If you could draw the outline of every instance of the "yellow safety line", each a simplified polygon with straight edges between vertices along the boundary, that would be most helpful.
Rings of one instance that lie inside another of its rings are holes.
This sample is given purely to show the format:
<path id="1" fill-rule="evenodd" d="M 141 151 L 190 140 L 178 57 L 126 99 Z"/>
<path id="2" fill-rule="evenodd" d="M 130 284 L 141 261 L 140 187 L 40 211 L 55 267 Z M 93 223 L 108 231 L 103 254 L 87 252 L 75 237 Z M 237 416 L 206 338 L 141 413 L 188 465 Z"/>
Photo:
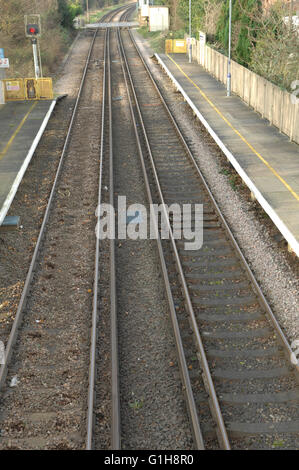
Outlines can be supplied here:
<path id="1" fill-rule="evenodd" d="M 183 70 L 174 60 L 174 59 L 167 54 L 167 56 L 177 67 L 183 74 L 199 91 L 202 96 L 227 124 L 241 139 L 268 168 L 284 185 L 291 193 L 298 202 L 299 200 L 299 196 L 291 187 L 277 172 L 262 156 L 260 153 L 255 150 L 255 149 L 246 139 L 230 122 L 221 112 L 207 96 L 201 89 Z"/>
<path id="2" fill-rule="evenodd" d="M 36 100 L 32 105 L 27 113 L 24 117 L 21 122 L 16 129 L 4 148 L 3 151 L 0 152 L 0 160 L 4 157 L 12 143 L 16 136 L 19 132 L 27 119 L 29 115 L 38 102 Z"/>

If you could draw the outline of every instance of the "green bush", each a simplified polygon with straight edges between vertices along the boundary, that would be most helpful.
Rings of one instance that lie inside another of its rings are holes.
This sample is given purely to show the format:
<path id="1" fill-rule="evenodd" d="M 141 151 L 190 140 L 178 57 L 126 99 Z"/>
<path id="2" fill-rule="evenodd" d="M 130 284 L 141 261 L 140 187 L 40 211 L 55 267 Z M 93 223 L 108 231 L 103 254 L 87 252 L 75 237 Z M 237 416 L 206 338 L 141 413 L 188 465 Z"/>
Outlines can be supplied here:
<path id="1" fill-rule="evenodd" d="M 73 21 L 77 15 L 81 14 L 83 11 L 81 5 L 78 3 L 66 0 L 58 0 L 58 10 L 60 14 L 60 22 L 63 27 L 68 29 L 72 29 L 73 27 Z"/>
<path id="2" fill-rule="evenodd" d="M 232 23 L 233 27 L 232 34 L 232 58 L 246 66 L 250 63 L 253 44 L 252 43 L 252 38 L 249 37 L 249 31 L 251 31 L 251 35 L 254 37 L 257 25 L 254 19 L 252 19 L 252 13 L 258 11 L 262 12 L 262 4 L 261 0 L 232 0 Z M 223 5 L 221 15 L 217 27 L 216 39 L 219 41 L 223 50 L 228 54 L 229 34 L 229 0 L 226 0 Z"/>
<path id="3" fill-rule="evenodd" d="M 166 38 L 169 39 L 180 39 L 184 38 L 184 36 L 186 32 L 184 29 L 179 29 L 181 30 L 173 31 L 169 31 Z"/>
<path id="4" fill-rule="evenodd" d="M 200 29 L 201 29 L 203 13 L 204 13 L 203 6 L 204 0 L 200 0 L 196 1 L 193 0 L 191 4 L 191 28 L 193 35 Z M 189 33 L 189 0 L 180 0 L 179 5 L 179 11 L 180 15 L 184 21 L 185 25 L 184 32 Z"/>

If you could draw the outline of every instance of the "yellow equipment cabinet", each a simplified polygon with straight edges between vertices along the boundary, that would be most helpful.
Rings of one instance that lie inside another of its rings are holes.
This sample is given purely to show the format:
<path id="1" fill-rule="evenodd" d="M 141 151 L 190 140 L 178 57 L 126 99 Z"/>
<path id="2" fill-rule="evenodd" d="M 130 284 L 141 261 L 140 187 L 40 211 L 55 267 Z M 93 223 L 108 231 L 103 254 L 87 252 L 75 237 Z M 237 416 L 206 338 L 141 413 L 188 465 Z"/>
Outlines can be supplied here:
<path id="1" fill-rule="evenodd" d="M 46 99 L 53 99 L 53 95 L 52 78 L 37 78 L 39 79 L 31 78 L 25 78 L 24 81 L 25 95 L 27 100 Z"/>
<path id="2" fill-rule="evenodd" d="M 168 54 L 173 52 L 173 47 L 172 42 L 173 44 L 173 40 L 169 39 L 166 39 L 165 42 L 165 53 Z"/>
<path id="3" fill-rule="evenodd" d="M 185 39 L 168 39 L 166 40 L 165 41 L 165 52 L 166 54 L 173 53 L 186 53 L 187 51 L 187 44 Z"/>
<path id="4" fill-rule="evenodd" d="M 53 91 L 52 78 L 40 78 L 39 80 L 38 78 L 39 99 L 53 99 Z"/>
<path id="5" fill-rule="evenodd" d="M 25 100 L 24 86 L 23 79 L 4 79 L 3 81 L 4 85 L 5 101 Z"/>
<path id="6" fill-rule="evenodd" d="M 173 53 L 186 53 L 187 51 L 187 44 L 185 39 L 174 39 L 173 42 Z"/>
<path id="7" fill-rule="evenodd" d="M 52 78 L 26 78 L 24 79 L 7 79 L 3 80 L 4 84 L 5 96 L 5 101 L 32 100 L 53 99 L 53 93 Z"/>

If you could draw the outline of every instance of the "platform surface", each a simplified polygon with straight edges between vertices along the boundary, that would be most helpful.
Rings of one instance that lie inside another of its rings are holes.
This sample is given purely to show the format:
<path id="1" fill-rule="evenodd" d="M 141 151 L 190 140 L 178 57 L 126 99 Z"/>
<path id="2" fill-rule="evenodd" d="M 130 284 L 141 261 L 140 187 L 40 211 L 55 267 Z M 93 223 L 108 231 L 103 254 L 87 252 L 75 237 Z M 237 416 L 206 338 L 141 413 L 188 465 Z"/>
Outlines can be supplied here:
<path id="1" fill-rule="evenodd" d="M 212 130 L 211 135 L 222 142 L 224 151 L 237 171 L 268 214 L 294 251 L 299 257 L 299 147 L 296 143 L 290 142 L 288 137 L 283 134 L 248 106 L 237 96 L 226 97 L 226 87 L 214 78 L 197 63 L 189 64 L 188 59 L 184 54 L 156 54 L 161 65 L 167 72 L 181 87 L 194 106 L 198 111 Z"/>
<path id="2" fill-rule="evenodd" d="M 28 154 L 53 102 L 52 100 L 46 100 L 44 101 L 30 101 L 10 102 L 0 106 L 0 225 L 1 225 L 12 201 L 11 199 L 12 193 L 15 193 L 21 181 L 20 176 L 26 170 L 31 158 Z"/>

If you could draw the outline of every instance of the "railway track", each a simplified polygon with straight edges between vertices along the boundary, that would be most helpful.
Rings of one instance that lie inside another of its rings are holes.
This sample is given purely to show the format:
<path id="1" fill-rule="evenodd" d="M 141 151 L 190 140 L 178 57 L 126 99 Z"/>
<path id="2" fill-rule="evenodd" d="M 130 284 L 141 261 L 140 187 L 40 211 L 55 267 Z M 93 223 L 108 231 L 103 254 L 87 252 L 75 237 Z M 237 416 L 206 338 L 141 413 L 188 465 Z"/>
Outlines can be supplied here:
<path id="1" fill-rule="evenodd" d="M 101 180 L 103 177 L 103 163 L 105 160 L 105 179 L 106 187 L 109 191 L 105 202 L 114 205 L 113 153 L 112 103 L 111 84 L 110 34 L 110 29 L 106 29 L 104 50 L 105 49 L 102 109 L 101 150 L 101 169 L 100 167 Z M 115 254 L 114 240 L 110 240 L 108 249 L 109 251 L 109 265 L 108 267 L 110 275 L 109 283 L 109 293 L 110 299 L 109 310 L 111 333 L 110 332 L 111 350 L 111 383 L 112 411 L 111 444 L 112 448 L 116 449 L 120 448 L 119 396 L 118 369 L 118 349 L 117 332 L 116 309 Z M 98 340 L 98 297 L 100 246 L 100 239 L 97 237 L 96 247 L 95 278 L 93 308 L 93 318 L 92 337 L 90 357 L 89 391 L 88 408 L 87 434 L 86 449 L 91 450 L 94 446 L 94 432 L 95 420 L 94 416 L 96 399 L 97 360 Z M 99 200 L 98 209 L 102 203 L 102 191 L 103 183 L 100 181 L 99 190 Z M 100 228 L 100 211 L 98 211 L 97 227 Z"/>
<path id="2" fill-rule="evenodd" d="M 110 28 L 107 28 L 105 33 L 102 102 L 102 116 L 100 156 L 100 176 L 98 209 L 104 201 L 114 207 L 114 167 L 113 142 L 112 89 L 110 39 Z M 110 334 L 111 378 L 111 426 L 110 431 L 111 439 L 108 445 L 113 449 L 117 450 L 121 449 L 121 440 L 119 374 L 118 336 L 117 313 L 116 263 L 115 258 L 115 241 L 110 239 L 109 244 L 109 265 L 106 265 L 110 273 L 108 290 L 110 299 L 109 310 Z M 92 333 L 91 338 L 88 405 L 86 449 L 90 450 L 94 448 L 97 438 L 95 428 L 95 408 L 97 404 L 96 393 L 98 382 L 102 379 L 97 377 L 97 368 L 102 371 L 101 366 L 96 367 L 99 361 L 97 355 L 100 350 L 98 328 L 102 328 L 103 324 L 98 326 L 99 298 L 99 265 L 101 245 L 102 245 L 102 259 L 105 252 L 105 242 L 97 238 L 96 247 L 94 292 L 93 301 Z M 136 8 L 135 4 L 128 7 L 122 7 L 116 10 L 113 18 L 120 14 L 119 21 L 126 20 Z M 100 228 L 100 209 L 98 211 L 97 227 Z M 103 185 L 107 188 L 108 194 L 102 196 Z M 101 437 L 97 440 L 103 445 Z M 105 171 L 103 168 L 105 160 Z M 104 265 L 102 261 L 102 270 Z"/>
<path id="3" fill-rule="evenodd" d="M 83 358 L 88 353 L 90 317 L 86 317 L 84 310 L 91 311 L 90 290 L 86 288 L 92 281 L 90 269 L 94 255 L 94 232 L 92 220 L 93 213 L 88 213 L 88 208 L 100 203 L 102 173 L 99 136 L 99 130 L 102 124 L 101 104 L 103 100 L 101 86 L 101 71 L 105 64 L 106 32 L 97 30 L 92 32 L 92 37 L 77 97 L 57 171 L 48 202 L 18 308 L 5 349 L 5 363 L 0 367 L 1 415 L 2 428 L 0 441 L 2 448 L 82 448 L 82 437 L 88 441 L 88 437 L 82 427 L 86 420 L 86 401 L 87 377 L 86 362 Z M 98 248 L 97 244 L 93 285 L 94 289 L 93 310 L 97 302 Z M 124 9 L 120 8 L 104 16 L 101 21 L 110 21 Z M 74 325 L 85 324 L 85 328 L 78 328 Z M 98 201 L 94 200 L 96 186 Z M 89 388 L 89 402 L 93 393 Z M 85 145 L 86 156 L 82 151 Z M 82 224 L 88 227 L 82 230 Z"/>
<path id="4" fill-rule="evenodd" d="M 219 447 L 223 449 L 238 448 L 297 448 L 299 431 L 298 408 L 298 370 L 290 361 L 291 349 L 218 207 L 196 163 L 147 66 L 139 52 L 131 32 L 118 30 L 119 48 L 122 54 L 133 123 L 147 190 L 149 203 L 166 204 L 178 203 L 182 209 L 183 204 L 203 203 L 203 247 L 196 251 L 186 251 L 183 244 L 189 240 L 175 240 L 172 233 L 179 223 L 166 215 L 171 231 L 170 242 L 158 241 L 160 257 L 172 319 L 181 371 L 196 448 Z M 191 224 L 194 229 L 194 217 Z"/>

